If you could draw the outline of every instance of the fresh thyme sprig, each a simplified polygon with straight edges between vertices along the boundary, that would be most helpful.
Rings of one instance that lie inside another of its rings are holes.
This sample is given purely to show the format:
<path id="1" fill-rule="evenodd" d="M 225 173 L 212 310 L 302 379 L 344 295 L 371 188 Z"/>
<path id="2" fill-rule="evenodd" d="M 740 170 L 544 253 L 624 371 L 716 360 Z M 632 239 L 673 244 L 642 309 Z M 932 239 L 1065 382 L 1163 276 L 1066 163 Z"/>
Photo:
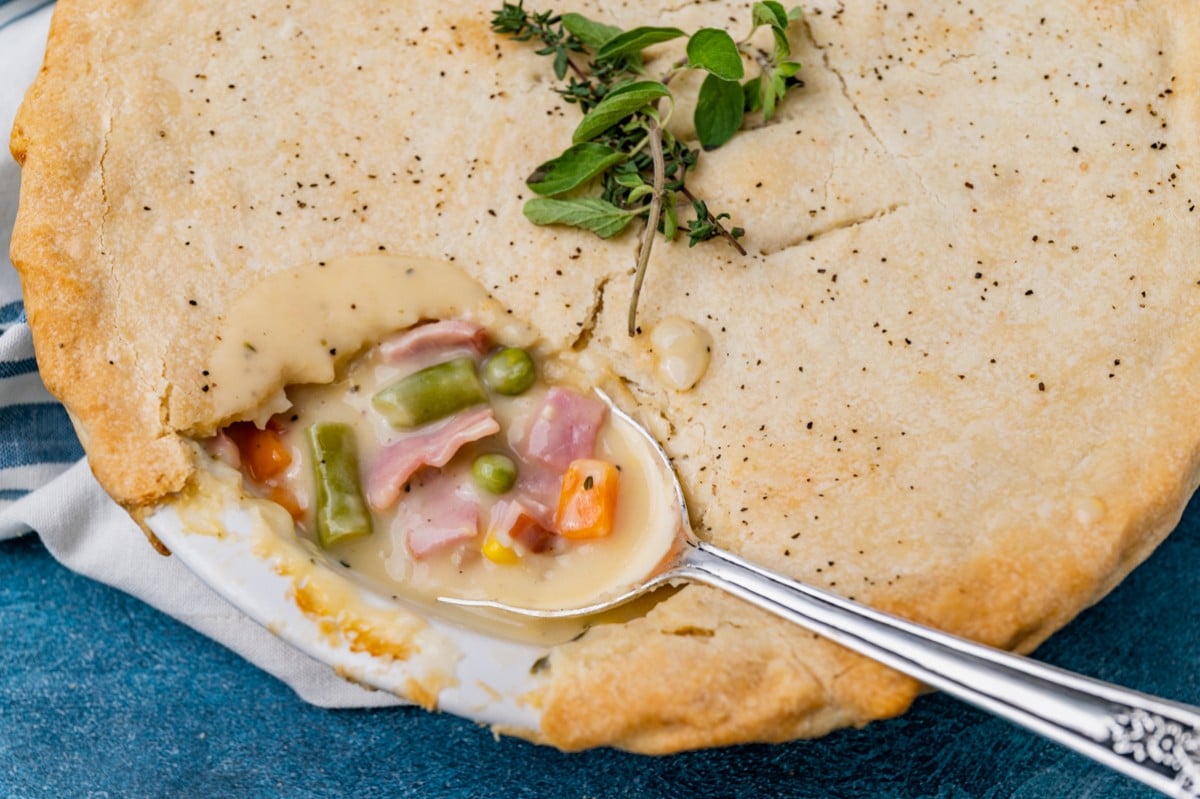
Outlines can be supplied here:
<path id="1" fill-rule="evenodd" d="M 493 13 L 492 30 L 519 41 L 539 41 L 538 55 L 552 56 L 554 74 L 565 84 L 554 89 L 566 102 L 579 105 L 583 116 L 566 151 L 537 167 L 525 182 L 538 196 L 525 202 L 524 215 L 537 225 L 560 224 L 587 229 L 606 239 L 619 234 L 636 218 L 644 218 L 628 315 L 628 335 L 635 335 L 638 302 L 656 231 L 672 242 L 682 232 L 691 246 L 718 236 L 727 240 L 740 254 L 746 254 L 738 240 L 745 232 L 739 227 L 725 227 L 729 213 L 714 214 L 686 185 L 687 172 L 695 167 L 699 153 L 666 130 L 675 102 L 669 83 L 682 70 L 699 69 L 706 73 L 695 102 L 694 125 L 700 146 L 707 151 L 725 144 L 741 127 L 747 115 L 757 113 L 769 120 L 788 91 L 800 83 L 795 77 L 801 65 L 792 59 L 786 31 L 800 13 L 799 7 L 789 12 L 776 0 L 753 3 L 751 32 L 738 43 L 724 30 L 705 27 L 689 35 L 678 28 L 646 26 L 624 31 L 577 14 L 527 11 L 520 0 L 516 5 L 506 2 Z M 661 76 L 648 75 L 642 53 L 649 46 L 686 37 L 686 55 Z M 774 46 L 772 53 L 750 48 L 752 34 L 766 25 L 773 32 Z M 759 74 L 743 82 L 747 61 L 757 67 Z M 681 223 L 679 207 L 690 210 L 691 217 Z"/>

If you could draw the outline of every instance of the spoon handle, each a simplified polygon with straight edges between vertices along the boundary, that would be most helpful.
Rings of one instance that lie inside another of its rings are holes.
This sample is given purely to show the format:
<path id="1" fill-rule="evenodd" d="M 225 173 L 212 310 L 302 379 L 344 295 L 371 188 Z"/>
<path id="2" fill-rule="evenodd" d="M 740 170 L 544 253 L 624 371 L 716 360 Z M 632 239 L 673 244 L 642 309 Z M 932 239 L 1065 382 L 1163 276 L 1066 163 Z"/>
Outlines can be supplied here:
<path id="1" fill-rule="evenodd" d="M 861 605 L 831 593 L 776 575 L 725 551 L 697 541 L 687 548 L 675 573 L 718 587 L 922 682 L 1040 734 L 1165 793 L 1177 797 L 1200 797 L 1200 708 L 1150 696 L 959 638 Z"/>

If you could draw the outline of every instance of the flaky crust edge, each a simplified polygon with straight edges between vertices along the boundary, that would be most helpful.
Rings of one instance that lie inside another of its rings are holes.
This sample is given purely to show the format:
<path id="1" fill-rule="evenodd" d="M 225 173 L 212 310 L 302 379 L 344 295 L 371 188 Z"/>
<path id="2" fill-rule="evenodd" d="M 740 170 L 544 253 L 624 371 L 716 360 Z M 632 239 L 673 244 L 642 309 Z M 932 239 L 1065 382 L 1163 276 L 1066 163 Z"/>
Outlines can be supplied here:
<path id="1" fill-rule="evenodd" d="M 86 134 L 99 128 L 107 130 L 103 88 L 85 60 L 71 55 L 101 33 L 106 19 L 119 13 L 108 5 L 90 17 L 79 4 L 62 3 L 54 11 L 43 68 L 18 110 L 10 142 L 11 153 L 22 168 L 22 198 L 12 237 L 11 259 L 22 279 L 25 305 L 41 375 L 49 391 L 65 405 L 88 451 L 90 467 L 103 487 L 139 521 L 156 503 L 182 489 L 195 468 L 188 445 L 176 433 L 165 431 L 148 442 L 144 429 L 162 429 L 164 413 L 146 392 L 131 392 L 126 384 L 138 357 L 113 329 L 108 359 L 90 358 L 87 349 L 95 344 L 95 331 L 110 325 L 101 308 L 109 288 L 101 285 L 87 259 L 98 248 L 103 251 L 102 225 L 106 207 L 104 176 L 105 141 Z M 141 397 L 131 405 L 129 395 Z"/>

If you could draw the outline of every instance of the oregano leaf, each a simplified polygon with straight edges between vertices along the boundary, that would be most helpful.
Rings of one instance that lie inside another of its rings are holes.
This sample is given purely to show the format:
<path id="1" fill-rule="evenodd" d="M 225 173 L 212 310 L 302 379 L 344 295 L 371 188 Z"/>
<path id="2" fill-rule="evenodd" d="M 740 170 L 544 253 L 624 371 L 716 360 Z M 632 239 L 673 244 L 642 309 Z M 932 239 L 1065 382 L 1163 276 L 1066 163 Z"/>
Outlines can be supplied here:
<path id="1" fill-rule="evenodd" d="M 777 65 L 777 72 L 785 78 L 790 78 L 797 74 L 802 65 L 798 62 L 792 61 L 783 61 Z"/>
<path id="2" fill-rule="evenodd" d="M 620 34 L 609 40 L 596 51 L 596 59 L 600 61 L 609 61 L 627 55 L 639 54 L 642 50 L 649 46 L 686 36 L 685 32 L 677 28 L 669 27 L 642 26 Z"/>
<path id="3" fill-rule="evenodd" d="M 633 189 L 646 184 L 638 172 L 631 172 L 629 173 L 617 173 L 614 178 L 615 183 L 623 187 Z"/>
<path id="4" fill-rule="evenodd" d="M 782 73 L 777 71 L 773 76 L 774 90 L 777 96 L 777 101 L 782 99 L 785 95 L 788 87 L 787 83 L 787 79 Z"/>
<path id="5" fill-rule="evenodd" d="M 781 3 L 771 0 L 764 0 L 760 2 L 755 2 L 752 7 L 752 21 L 755 26 L 762 25 L 768 25 L 777 30 L 786 30 L 789 21 L 787 13 Z"/>
<path id="6" fill-rule="evenodd" d="M 644 80 L 629 83 L 612 90 L 584 116 L 573 134 L 573 142 L 577 144 L 593 139 L 621 120 L 642 109 L 657 99 L 671 96 L 670 90 L 660 81 Z"/>
<path id="7" fill-rule="evenodd" d="M 774 113 L 777 98 L 773 76 L 769 71 L 764 70 L 760 77 L 760 87 L 761 109 L 763 114 L 764 120 L 770 120 Z"/>
<path id="8" fill-rule="evenodd" d="M 753 113 L 762 109 L 761 84 L 761 76 L 757 76 L 742 85 L 742 89 L 744 98 L 744 109 L 745 113 Z"/>
<path id="9" fill-rule="evenodd" d="M 597 50 L 609 41 L 624 32 L 618 27 L 596 22 L 578 13 L 570 12 L 562 15 L 561 22 L 564 28 L 593 50 Z"/>
<path id="10" fill-rule="evenodd" d="M 714 28 L 702 28 L 689 38 L 687 45 L 688 66 L 705 70 L 719 78 L 728 81 L 739 81 L 744 75 L 744 68 L 740 54 L 731 36 L 725 30 Z"/>
<path id="11" fill-rule="evenodd" d="M 616 235 L 625 229 L 637 214 L 638 210 L 626 211 L 600 198 L 584 198 L 562 199 L 538 197 L 528 200 L 523 207 L 523 213 L 533 224 L 544 225 L 559 224 L 586 229 L 605 239 Z"/>
<path id="12" fill-rule="evenodd" d="M 628 196 L 628 202 L 636 202 L 648 196 L 652 195 L 654 191 L 653 186 L 646 184 L 642 184 L 631 191 Z"/>
<path id="13" fill-rule="evenodd" d="M 741 126 L 744 116 L 745 99 L 742 88 L 737 82 L 723 80 L 713 74 L 708 74 L 702 84 L 698 95 L 694 118 L 697 136 L 703 148 L 707 150 L 718 147 L 727 142 Z"/>
<path id="14" fill-rule="evenodd" d="M 585 142 L 570 147 L 559 156 L 538 166 L 525 182 L 538 195 L 551 196 L 564 193 L 578 187 L 610 167 L 625 160 L 629 156 L 606 145 L 595 142 Z"/>
<path id="15" fill-rule="evenodd" d="M 773 59 L 776 63 L 787 59 L 791 53 L 790 44 L 785 31 L 778 28 L 772 28 L 775 44 Z"/>

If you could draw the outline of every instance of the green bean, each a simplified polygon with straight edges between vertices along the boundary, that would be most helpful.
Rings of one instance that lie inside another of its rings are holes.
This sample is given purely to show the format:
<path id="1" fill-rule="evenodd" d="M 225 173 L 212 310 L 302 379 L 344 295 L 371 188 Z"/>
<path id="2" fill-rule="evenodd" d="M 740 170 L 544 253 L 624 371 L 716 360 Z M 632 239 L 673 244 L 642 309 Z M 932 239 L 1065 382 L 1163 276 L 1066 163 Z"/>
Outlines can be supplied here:
<path id="1" fill-rule="evenodd" d="M 464 357 L 431 366 L 414 373 L 382 389 L 372 397 L 372 405 L 396 428 L 408 428 L 417 427 L 449 416 L 467 407 L 488 401 L 487 396 L 476 372 L 476 365 L 472 358 Z"/>
<path id="2" fill-rule="evenodd" d="M 525 392 L 533 383 L 536 377 L 534 363 L 528 352 L 521 348 L 507 347 L 493 354 L 486 363 L 484 369 L 484 380 L 490 388 L 500 394 L 514 396 Z"/>
<path id="3" fill-rule="evenodd" d="M 315 517 L 319 544 L 324 548 L 329 548 L 343 541 L 367 535 L 372 531 L 371 516 L 363 497 L 359 474 L 355 432 L 348 424 L 319 422 L 308 426 L 306 433 L 313 464 L 316 489 Z"/>
<path id="4" fill-rule="evenodd" d="M 474 481 L 484 490 L 497 495 L 504 494 L 512 488 L 517 478 L 517 468 L 512 459 L 502 454 L 487 454 L 477 457 L 473 462 L 471 471 Z"/>

